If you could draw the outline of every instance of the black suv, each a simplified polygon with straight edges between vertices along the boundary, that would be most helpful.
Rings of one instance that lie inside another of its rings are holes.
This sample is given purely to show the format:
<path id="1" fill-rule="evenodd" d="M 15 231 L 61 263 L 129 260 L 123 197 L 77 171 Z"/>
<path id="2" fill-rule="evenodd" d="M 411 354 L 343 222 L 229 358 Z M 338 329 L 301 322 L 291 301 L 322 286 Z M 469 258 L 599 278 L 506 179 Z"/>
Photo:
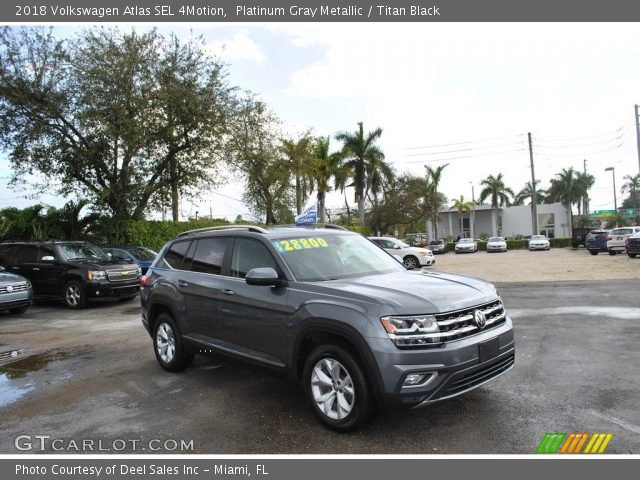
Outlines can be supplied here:
<path id="1" fill-rule="evenodd" d="M 85 307 L 88 299 L 115 297 L 131 300 L 139 292 L 140 268 L 136 265 L 112 261 L 102 250 L 88 242 L 54 241 L 35 241 L 33 242 L 4 242 L 0 244 L 0 265 L 4 266 L 8 271 L 22 275 L 31 281 L 35 298 L 63 298 L 69 308 L 80 308 Z"/>
<path id="2" fill-rule="evenodd" d="M 152 339 L 157 360 L 169 372 L 187 368 L 196 353 L 227 355 L 259 364 L 301 382 L 315 415 L 328 427 L 346 432 L 365 424 L 377 407 L 392 411 L 421 407 L 467 392 L 506 372 L 515 364 L 514 331 L 496 289 L 489 283 L 472 278 L 425 270 L 409 271 L 393 257 L 362 236 L 331 225 L 323 228 L 272 228 L 247 226 L 218 228 L 187 233 L 167 243 L 141 282 L 142 322 Z"/>

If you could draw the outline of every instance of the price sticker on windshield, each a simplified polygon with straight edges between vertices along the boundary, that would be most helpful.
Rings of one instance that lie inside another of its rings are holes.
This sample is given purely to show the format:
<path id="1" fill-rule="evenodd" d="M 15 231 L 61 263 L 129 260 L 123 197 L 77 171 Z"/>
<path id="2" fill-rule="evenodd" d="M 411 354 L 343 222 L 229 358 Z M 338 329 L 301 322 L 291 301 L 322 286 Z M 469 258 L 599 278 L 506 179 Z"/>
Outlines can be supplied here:
<path id="1" fill-rule="evenodd" d="M 308 237 L 304 238 L 296 238 L 271 242 L 280 253 L 285 253 L 295 251 L 322 248 L 327 248 L 329 246 L 326 240 L 320 237 L 312 238 L 314 237 Z"/>

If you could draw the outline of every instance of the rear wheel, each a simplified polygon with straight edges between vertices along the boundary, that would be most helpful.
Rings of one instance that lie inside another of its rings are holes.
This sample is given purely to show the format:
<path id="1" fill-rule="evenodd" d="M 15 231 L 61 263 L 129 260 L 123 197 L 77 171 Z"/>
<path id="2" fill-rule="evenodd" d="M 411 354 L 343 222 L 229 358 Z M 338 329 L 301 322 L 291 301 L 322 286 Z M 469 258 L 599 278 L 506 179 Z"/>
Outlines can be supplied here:
<path id="1" fill-rule="evenodd" d="M 590 250 L 590 254 L 593 255 L 598 255 L 599 252 L 596 250 Z"/>
<path id="2" fill-rule="evenodd" d="M 342 432 L 353 431 L 363 426 L 370 420 L 375 407 L 370 388 L 363 369 L 351 353 L 341 346 L 330 344 L 317 346 L 310 354 L 305 363 L 303 378 L 305 394 L 315 414 L 322 423 L 331 429 Z"/>
<path id="3" fill-rule="evenodd" d="M 634 253 L 628 253 L 628 256 L 631 258 L 636 258 L 636 255 L 638 254 Z"/>
<path id="4" fill-rule="evenodd" d="M 28 306 L 24 306 L 24 307 L 9 309 L 9 312 L 12 314 L 22 314 L 26 312 L 28 308 Z"/>
<path id="5" fill-rule="evenodd" d="M 409 269 L 414 269 L 418 267 L 419 266 L 419 262 L 417 258 L 413 256 L 406 256 L 403 261 L 406 268 Z"/>
<path id="6" fill-rule="evenodd" d="M 159 315 L 155 323 L 154 334 L 153 336 L 154 350 L 157 360 L 164 369 L 174 372 L 181 371 L 188 367 L 193 362 L 194 354 L 186 350 L 174 320 L 170 315 L 164 313 Z"/>
<path id="7" fill-rule="evenodd" d="M 611 250 L 608 250 L 609 255 L 613 256 L 616 255 L 617 252 L 613 250 L 609 249 Z"/>

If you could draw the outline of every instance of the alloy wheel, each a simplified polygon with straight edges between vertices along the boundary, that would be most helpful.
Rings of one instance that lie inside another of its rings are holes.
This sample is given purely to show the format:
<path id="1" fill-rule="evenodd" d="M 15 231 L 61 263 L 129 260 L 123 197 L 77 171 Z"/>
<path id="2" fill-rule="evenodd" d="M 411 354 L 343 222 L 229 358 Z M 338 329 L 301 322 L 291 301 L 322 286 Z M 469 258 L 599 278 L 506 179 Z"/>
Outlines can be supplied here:
<path id="1" fill-rule="evenodd" d="M 167 364 L 171 363 L 175 356 L 176 348 L 176 341 L 174 333 L 170 325 L 166 323 L 162 323 L 157 329 L 156 338 L 156 347 L 159 355 L 162 361 Z"/>
<path id="2" fill-rule="evenodd" d="M 349 373 L 341 363 L 334 359 L 330 358 L 324 358 L 317 362 L 313 369 L 311 377 L 311 388 L 314 401 L 321 412 L 328 417 L 335 420 L 339 420 L 348 416 L 354 408 L 355 402 L 355 392 L 353 382 Z"/>

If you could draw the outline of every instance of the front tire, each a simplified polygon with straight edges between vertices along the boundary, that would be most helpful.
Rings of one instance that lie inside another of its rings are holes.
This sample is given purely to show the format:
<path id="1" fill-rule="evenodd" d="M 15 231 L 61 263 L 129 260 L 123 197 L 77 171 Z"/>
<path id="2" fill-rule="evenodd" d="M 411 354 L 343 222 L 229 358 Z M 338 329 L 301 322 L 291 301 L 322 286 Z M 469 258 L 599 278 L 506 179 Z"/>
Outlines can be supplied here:
<path id="1" fill-rule="evenodd" d="M 324 425 L 333 430 L 341 432 L 353 431 L 365 425 L 373 415 L 375 406 L 369 385 L 364 370 L 350 352 L 338 345 L 329 344 L 316 347 L 306 359 L 303 376 L 305 394 L 316 416 Z"/>
<path id="2" fill-rule="evenodd" d="M 417 258 L 413 256 L 408 256 L 403 259 L 403 262 L 406 268 L 411 270 L 416 268 L 419 266 L 419 262 Z"/>
<path id="3" fill-rule="evenodd" d="M 161 367 L 168 371 L 175 372 L 182 371 L 192 363 L 194 358 L 194 354 L 186 350 L 178 329 L 172 317 L 165 313 L 161 313 L 156 320 L 153 335 L 153 342 L 156 358 Z"/>
<path id="4" fill-rule="evenodd" d="M 87 297 L 81 282 L 76 280 L 73 280 L 66 283 L 64 290 L 64 299 L 65 303 L 69 308 L 74 309 L 80 309 L 86 307 Z"/>
<path id="5" fill-rule="evenodd" d="M 634 253 L 628 253 L 629 258 L 636 258 L 636 255 L 638 254 Z"/>
<path id="6" fill-rule="evenodd" d="M 608 252 L 610 256 L 614 256 L 616 255 L 616 251 L 612 250 L 608 250 Z"/>
<path id="7" fill-rule="evenodd" d="M 599 252 L 596 250 L 590 250 L 590 254 L 593 255 L 598 255 Z"/>
<path id="8" fill-rule="evenodd" d="M 12 314 L 23 314 L 27 311 L 28 307 L 29 306 L 26 306 L 24 307 L 9 309 L 9 312 Z"/>

